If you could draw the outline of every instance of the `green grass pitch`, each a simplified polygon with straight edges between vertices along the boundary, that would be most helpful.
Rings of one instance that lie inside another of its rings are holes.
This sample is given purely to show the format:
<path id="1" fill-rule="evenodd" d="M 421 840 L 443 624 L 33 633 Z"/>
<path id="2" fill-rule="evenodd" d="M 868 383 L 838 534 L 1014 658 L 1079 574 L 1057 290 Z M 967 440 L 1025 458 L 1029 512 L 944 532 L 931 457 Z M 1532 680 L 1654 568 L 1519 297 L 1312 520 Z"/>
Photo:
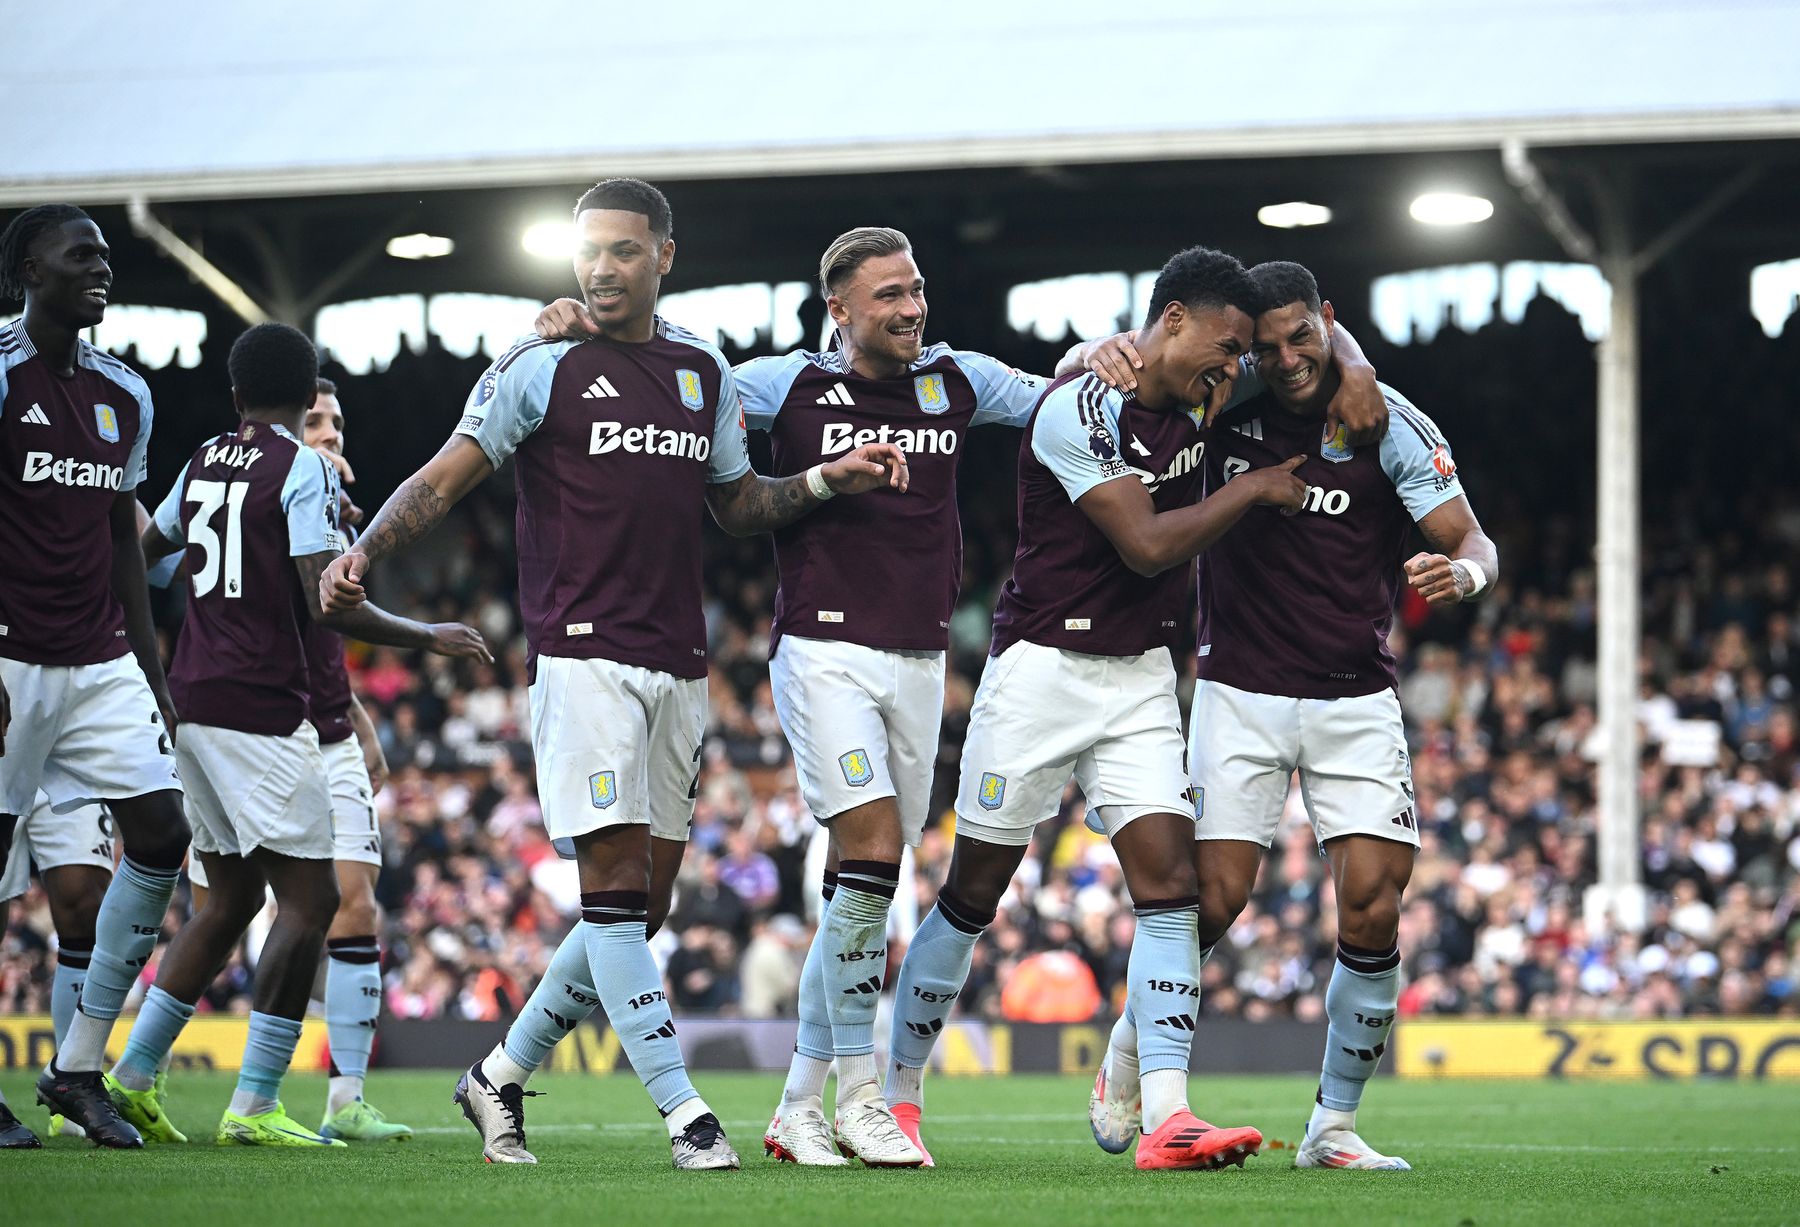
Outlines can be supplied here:
<path id="1" fill-rule="evenodd" d="M 780 1087 L 773 1076 L 707 1073 L 698 1079 L 746 1162 L 742 1172 L 677 1174 L 671 1169 L 664 1132 L 638 1085 L 628 1077 L 540 1076 L 532 1085 L 548 1095 L 527 1101 L 529 1138 L 539 1167 L 483 1165 L 474 1133 L 450 1102 L 454 1073 L 392 1072 L 371 1078 L 371 1101 L 419 1130 L 411 1143 L 324 1153 L 217 1148 L 209 1140 L 233 1083 L 229 1074 L 176 1075 L 169 1115 L 197 1142 L 134 1153 L 99 1152 L 80 1142 L 54 1138 L 43 1151 L 0 1153 L 0 1200 L 6 1223 L 30 1227 L 119 1223 L 137 1227 L 229 1223 L 406 1225 L 584 1223 L 618 1227 L 639 1223 L 809 1224 L 844 1215 L 866 1224 L 1264 1223 L 1433 1224 L 1443 1227 L 1500 1227 L 1504 1224 L 1800 1223 L 1800 1095 L 1793 1083 L 1376 1082 L 1360 1118 L 1371 1143 L 1412 1161 L 1411 1174 L 1297 1171 L 1289 1149 L 1268 1147 L 1241 1172 L 1137 1173 L 1129 1156 L 1107 1156 L 1091 1143 L 1085 1119 L 1087 1080 L 1055 1077 L 937 1078 L 929 1084 L 925 1136 L 940 1166 L 929 1171 L 802 1170 L 764 1158 L 759 1140 Z M 1256 1124 L 1271 1141 L 1297 1142 L 1314 1086 L 1300 1077 L 1195 1078 L 1196 1110 L 1217 1124 Z M 316 1124 L 325 1090 L 322 1076 L 295 1076 L 284 1096 L 297 1118 Z M 0 1076 L 0 1086 L 27 1124 L 44 1126 L 24 1074 Z"/>

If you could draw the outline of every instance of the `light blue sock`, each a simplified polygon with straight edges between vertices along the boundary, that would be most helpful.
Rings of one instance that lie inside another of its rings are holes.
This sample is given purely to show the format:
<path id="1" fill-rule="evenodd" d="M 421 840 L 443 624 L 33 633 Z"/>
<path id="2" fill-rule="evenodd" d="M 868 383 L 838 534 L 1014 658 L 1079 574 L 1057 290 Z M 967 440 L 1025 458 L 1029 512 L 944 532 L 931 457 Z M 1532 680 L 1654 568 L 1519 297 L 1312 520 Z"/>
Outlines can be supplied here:
<path id="1" fill-rule="evenodd" d="M 1400 985 L 1400 961 L 1397 945 L 1385 951 L 1372 951 L 1346 945 L 1341 941 L 1324 1003 L 1328 1022 L 1327 1042 L 1317 1099 L 1318 1106 L 1335 1112 L 1356 1113 L 1365 1085 L 1378 1066 L 1394 1024 Z"/>
<path id="2" fill-rule="evenodd" d="M 1153 903 L 1138 908 L 1137 926 L 1128 961 L 1128 1011 L 1137 1028 L 1139 1070 L 1146 1074 L 1161 1070 L 1187 1070 L 1198 1015 L 1200 958 L 1197 940 L 1197 912 L 1191 904 L 1172 900 L 1170 906 L 1160 907 Z"/>
<path id="3" fill-rule="evenodd" d="M 507 1032 L 503 1044 L 506 1055 L 528 1073 L 540 1067 L 558 1042 L 573 1028 L 591 1016 L 600 1002 L 590 967 L 586 936 L 580 927 L 573 928 L 557 948 L 544 975 Z"/>
<path id="4" fill-rule="evenodd" d="M 326 986 L 324 1004 L 333 1077 L 365 1079 L 370 1060 L 381 1006 L 380 948 L 376 937 L 371 936 L 333 939 L 327 942 Z"/>
<path id="5" fill-rule="evenodd" d="M 878 1073 L 874 1059 L 874 1020 L 887 973 L 887 919 L 898 878 L 898 863 L 847 860 L 840 863 L 838 889 L 826 909 L 821 926 L 823 936 L 822 957 L 825 1002 L 831 1023 L 840 1101 L 847 1090 L 876 1080 Z"/>
<path id="6" fill-rule="evenodd" d="M 70 1023 L 76 1012 L 93 953 L 91 949 L 79 950 L 63 946 L 58 950 L 51 994 L 51 1010 L 55 1042 L 59 1047 L 66 1036 Z"/>
<path id="7" fill-rule="evenodd" d="M 250 1016 L 248 1035 L 238 1081 L 230 1111 L 243 1115 L 254 1115 L 270 1110 L 279 1099 L 281 1084 L 290 1065 L 302 1031 L 301 1021 L 253 1011 Z"/>
<path id="8" fill-rule="evenodd" d="M 608 1018 L 632 1066 L 660 1112 L 666 1115 L 698 1095 L 688 1077 L 665 992 L 646 938 L 647 897 L 645 892 L 584 892 L 582 932 L 592 976 Z"/>
<path id="9" fill-rule="evenodd" d="M 65 1071 L 99 1070 L 104 1062 L 104 1048 L 133 983 L 151 957 L 180 871 L 145 868 L 127 856 L 122 860 L 104 896 L 96 921 L 96 944 L 81 995 L 55 1059 L 56 1066 Z"/>
<path id="10" fill-rule="evenodd" d="M 139 1010 L 123 1055 L 114 1068 L 113 1075 L 127 1089 L 141 1091 L 151 1088 L 157 1070 L 171 1049 L 175 1040 L 195 1012 L 194 1005 L 181 1002 L 159 987 L 153 986 L 148 992 Z"/>
<path id="11" fill-rule="evenodd" d="M 889 1102 L 922 1106 L 922 1072 L 969 975 L 973 952 L 979 937 L 995 916 L 992 910 L 984 912 L 961 901 L 945 889 L 916 932 L 900 968 L 890 1035 L 891 1060 L 884 1092 Z"/>
<path id="12" fill-rule="evenodd" d="M 825 928 L 822 917 L 809 946 L 801 974 L 798 997 L 798 1025 L 794 1052 L 783 1091 L 783 1103 L 791 1103 L 820 1099 L 834 1059 L 834 1042 L 824 980 L 824 958 Z M 832 883 L 825 894 L 828 906 L 835 890 L 835 875 L 829 875 Z"/>

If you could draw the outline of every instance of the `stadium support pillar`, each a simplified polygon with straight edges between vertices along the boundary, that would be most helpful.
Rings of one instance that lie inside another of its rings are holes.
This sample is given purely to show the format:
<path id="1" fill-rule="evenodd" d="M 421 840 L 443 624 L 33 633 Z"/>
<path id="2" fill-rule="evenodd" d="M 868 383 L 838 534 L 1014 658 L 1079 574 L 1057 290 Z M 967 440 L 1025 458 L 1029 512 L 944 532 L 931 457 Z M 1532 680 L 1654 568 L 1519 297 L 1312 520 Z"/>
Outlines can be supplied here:
<path id="1" fill-rule="evenodd" d="M 1601 751 L 1598 767 L 1598 881 L 1583 901 L 1589 931 L 1642 930 L 1648 915 L 1641 877 L 1639 782 L 1640 737 L 1637 716 L 1640 631 L 1640 426 L 1638 277 L 1630 249 L 1626 192 L 1602 187 L 1599 265 L 1612 290 L 1609 331 L 1598 347 L 1597 432 L 1597 536 L 1595 554 L 1598 585 L 1598 715 Z"/>
<path id="2" fill-rule="evenodd" d="M 1572 258 L 1597 264 L 1612 290 L 1609 331 L 1597 350 L 1597 450 L 1598 728 L 1600 743 L 1597 783 L 1598 819 L 1597 842 L 1598 880 L 1584 898 L 1584 918 L 1590 932 L 1644 929 L 1648 908 L 1641 873 L 1639 770 L 1642 746 L 1637 715 L 1641 621 L 1640 486 L 1639 288 L 1642 275 L 1711 217 L 1744 192 L 1761 175 L 1761 166 L 1747 167 L 1643 247 L 1634 249 L 1631 185 L 1627 174 L 1599 174 L 1590 182 L 1600 224 L 1597 239 L 1584 230 L 1536 166 L 1522 142 L 1505 143 L 1501 156 L 1509 179 Z"/>
<path id="3" fill-rule="evenodd" d="M 249 325 L 267 322 L 270 316 L 248 293 L 225 273 L 167 227 L 152 212 L 146 198 L 132 197 L 127 206 L 128 216 L 134 231 L 149 240 L 164 254 L 181 266 Z"/>

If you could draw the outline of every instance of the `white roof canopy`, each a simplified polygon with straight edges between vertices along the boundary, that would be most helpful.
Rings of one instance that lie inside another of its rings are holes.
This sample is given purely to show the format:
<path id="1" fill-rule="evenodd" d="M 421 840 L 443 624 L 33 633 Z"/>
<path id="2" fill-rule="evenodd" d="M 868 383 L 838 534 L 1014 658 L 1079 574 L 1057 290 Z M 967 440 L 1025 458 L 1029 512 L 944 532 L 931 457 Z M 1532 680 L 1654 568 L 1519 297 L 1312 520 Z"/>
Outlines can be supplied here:
<path id="1" fill-rule="evenodd" d="M 677 178 L 1054 162 L 1493 146 L 1508 135 L 1543 145 L 1800 136 L 1800 5 L 1780 0 L 1496 0 L 1477 6 L 1429 0 L 1369 0 L 1295 7 L 1152 0 L 1121 9 L 1085 2 L 918 4 L 905 8 L 707 0 L 648 6 L 550 0 L 516 3 L 319 0 L 297 6 L 85 0 L 81 5 L 7 4 L 0 203 L 226 197 L 576 181 L 614 172 Z"/>

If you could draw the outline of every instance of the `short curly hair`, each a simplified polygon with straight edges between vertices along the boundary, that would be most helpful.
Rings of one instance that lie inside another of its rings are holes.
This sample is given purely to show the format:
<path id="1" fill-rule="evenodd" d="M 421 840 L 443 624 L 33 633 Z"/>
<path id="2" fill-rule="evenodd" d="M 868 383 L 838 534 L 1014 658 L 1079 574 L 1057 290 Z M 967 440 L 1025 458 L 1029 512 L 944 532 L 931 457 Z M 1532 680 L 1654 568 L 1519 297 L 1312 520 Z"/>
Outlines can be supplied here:
<path id="1" fill-rule="evenodd" d="M 1144 323 L 1147 328 L 1160 317 L 1170 302 L 1178 301 L 1191 309 L 1218 309 L 1233 305 L 1251 315 L 1256 314 L 1259 295 L 1240 261 L 1229 254 L 1210 248 L 1195 246 L 1178 252 L 1167 261 L 1156 279 Z"/>

